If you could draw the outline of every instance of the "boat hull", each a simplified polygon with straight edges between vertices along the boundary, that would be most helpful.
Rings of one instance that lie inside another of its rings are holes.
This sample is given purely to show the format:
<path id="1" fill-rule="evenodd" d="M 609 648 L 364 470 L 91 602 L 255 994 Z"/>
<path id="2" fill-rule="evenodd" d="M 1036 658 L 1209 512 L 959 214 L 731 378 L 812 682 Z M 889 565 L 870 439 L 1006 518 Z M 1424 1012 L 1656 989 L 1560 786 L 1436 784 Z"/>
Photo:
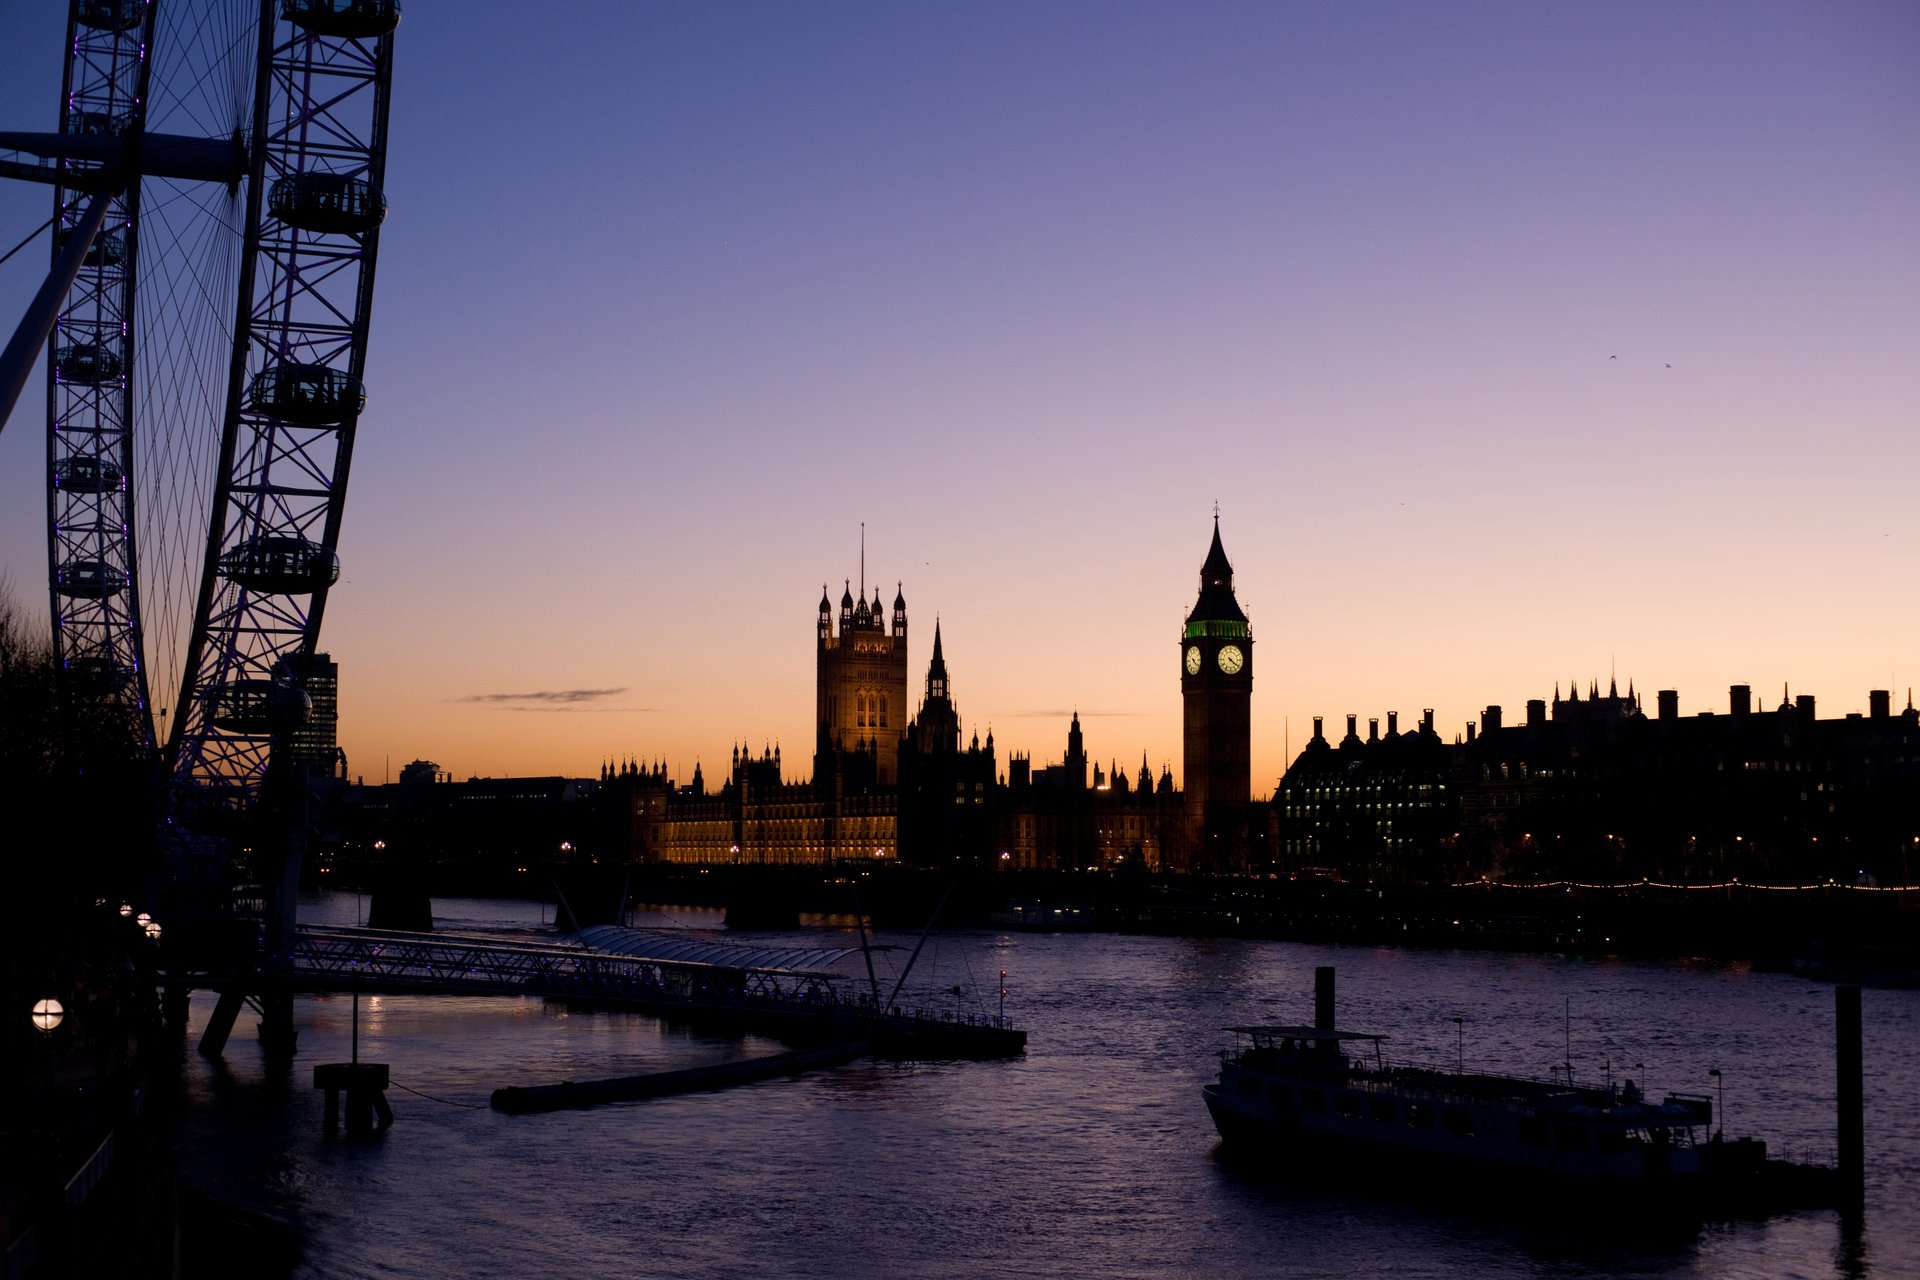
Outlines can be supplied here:
<path id="1" fill-rule="evenodd" d="M 1385 1137 L 1370 1138 L 1359 1132 L 1309 1128 L 1284 1117 L 1241 1106 L 1217 1084 L 1208 1084 L 1202 1093 L 1228 1158 L 1315 1187 L 1355 1188 L 1463 1207 L 1538 1212 L 1545 1216 L 1585 1215 L 1597 1210 L 1633 1215 L 1635 1221 L 1653 1225 L 1695 1222 L 1707 1211 L 1706 1184 L 1697 1172 L 1654 1169 L 1632 1175 L 1584 1173 L 1517 1156 L 1506 1149 L 1479 1154 L 1468 1150 L 1425 1148 Z"/>

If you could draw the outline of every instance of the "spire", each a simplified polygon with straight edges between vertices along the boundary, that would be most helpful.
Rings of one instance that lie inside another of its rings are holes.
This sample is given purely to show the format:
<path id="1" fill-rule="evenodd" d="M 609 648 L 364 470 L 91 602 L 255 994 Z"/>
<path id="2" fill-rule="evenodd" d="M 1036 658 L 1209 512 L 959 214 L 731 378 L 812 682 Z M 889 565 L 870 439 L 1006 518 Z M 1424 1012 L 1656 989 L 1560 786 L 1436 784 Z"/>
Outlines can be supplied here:
<path id="1" fill-rule="evenodd" d="M 1201 568 L 1199 597 L 1187 621 L 1224 621 L 1244 624 L 1247 620 L 1233 594 L 1232 568 L 1224 550 L 1216 510 L 1213 534 L 1209 550 Z"/>
<path id="2" fill-rule="evenodd" d="M 1213 535 L 1209 551 L 1201 569 L 1204 587 L 1210 580 L 1218 578 L 1228 580 L 1229 587 L 1232 569 L 1224 549 L 1220 533 L 1218 509 L 1215 509 Z"/>
<path id="3" fill-rule="evenodd" d="M 948 673 L 944 659 L 940 623 L 936 616 L 936 628 L 931 659 L 927 676 L 926 697 L 929 702 L 947 700 L 950 696 Z"/>

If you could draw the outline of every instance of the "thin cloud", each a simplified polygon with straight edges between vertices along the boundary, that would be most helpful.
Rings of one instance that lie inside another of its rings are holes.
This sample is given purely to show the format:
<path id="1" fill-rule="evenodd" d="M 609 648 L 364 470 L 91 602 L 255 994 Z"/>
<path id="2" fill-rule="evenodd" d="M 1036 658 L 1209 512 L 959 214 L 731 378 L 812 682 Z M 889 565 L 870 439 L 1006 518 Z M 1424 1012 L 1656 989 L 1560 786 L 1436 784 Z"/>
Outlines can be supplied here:
<path id="1" fill-rule="evenodd" d="M 626 693 L 627 687 L 604 689 L 555 690 L 515 693 L 498 692 L 469 694 L 454 701 L 527 709 L 576 709 L 580 704 L 596 702 Z"/>

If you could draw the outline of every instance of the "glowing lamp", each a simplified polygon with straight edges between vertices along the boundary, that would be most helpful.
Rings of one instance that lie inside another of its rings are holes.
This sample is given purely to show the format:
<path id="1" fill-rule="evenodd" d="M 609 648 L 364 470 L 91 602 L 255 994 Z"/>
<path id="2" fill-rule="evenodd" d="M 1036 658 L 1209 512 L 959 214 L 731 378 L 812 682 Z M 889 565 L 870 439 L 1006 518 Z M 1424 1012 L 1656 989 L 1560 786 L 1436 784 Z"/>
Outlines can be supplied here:
<path id="1" fill-rule="evenodd" d="M 37 1030 L 49 1035 L 64 1021 L 64 1006 L 55 998 L 42 998 L 34 1004 L 31 1015 L 32 1023 Z"/>

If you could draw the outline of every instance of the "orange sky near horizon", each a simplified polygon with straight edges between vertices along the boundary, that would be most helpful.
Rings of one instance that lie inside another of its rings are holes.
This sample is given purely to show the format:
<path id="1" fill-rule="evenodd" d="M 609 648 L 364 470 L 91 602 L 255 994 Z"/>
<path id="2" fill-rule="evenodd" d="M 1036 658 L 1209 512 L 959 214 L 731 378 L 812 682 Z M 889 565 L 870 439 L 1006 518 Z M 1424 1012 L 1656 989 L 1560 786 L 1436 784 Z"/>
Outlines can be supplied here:
<path id="1" fill-rule="evenodd" d="M 509 5 L 411 6 L 397 36 L 394 111 L 364 413 L 322 645 L 341 664 L 341 739 L 353 774 L 373 783 L 424 757 L 457 776 L 588 775 L 629 756 L 719 781 L 733 746 L 781 746 L 791 779 L 810 774 L 818 591 L 861 573 L 910 604 L 910 687 L 918 704 L 937 617 L 963 723 L 1043 765 L 1060 757 L 1077 707 L 1093 759 L 1180 773 L 1179 639 L 1216 509 L 1254 637 L 1253 789 L 1267 795 L 1319 716 L 1416 720 L 1429 707 L 1447 741 L 1494 702 L 1512 721 L 1568 683 L 1679 690 L 1682 714 L 1726 710 L 1728 685 L 1816 696 L 1822 717 L 1866 710 L 1868 690 L 1919 684 L 1920 246 L 1920 8 L 1880 3 L 1165 5 L 1060 4 L 1033 6 L 610 6 L 592 22 L 532 23 Z M 44 427 L 33 390 L 0 437 L 0 569 L 27 610 L 45 609 Z M 60 86 L 58 5 L 0 10 L 0 127 L 51 128 Z M 0 183 L 0 250 L 47 218 L 45 191 Z M 47 260 L 38 247 L 0 266 L 0 315 L 19 315 Z"/>

